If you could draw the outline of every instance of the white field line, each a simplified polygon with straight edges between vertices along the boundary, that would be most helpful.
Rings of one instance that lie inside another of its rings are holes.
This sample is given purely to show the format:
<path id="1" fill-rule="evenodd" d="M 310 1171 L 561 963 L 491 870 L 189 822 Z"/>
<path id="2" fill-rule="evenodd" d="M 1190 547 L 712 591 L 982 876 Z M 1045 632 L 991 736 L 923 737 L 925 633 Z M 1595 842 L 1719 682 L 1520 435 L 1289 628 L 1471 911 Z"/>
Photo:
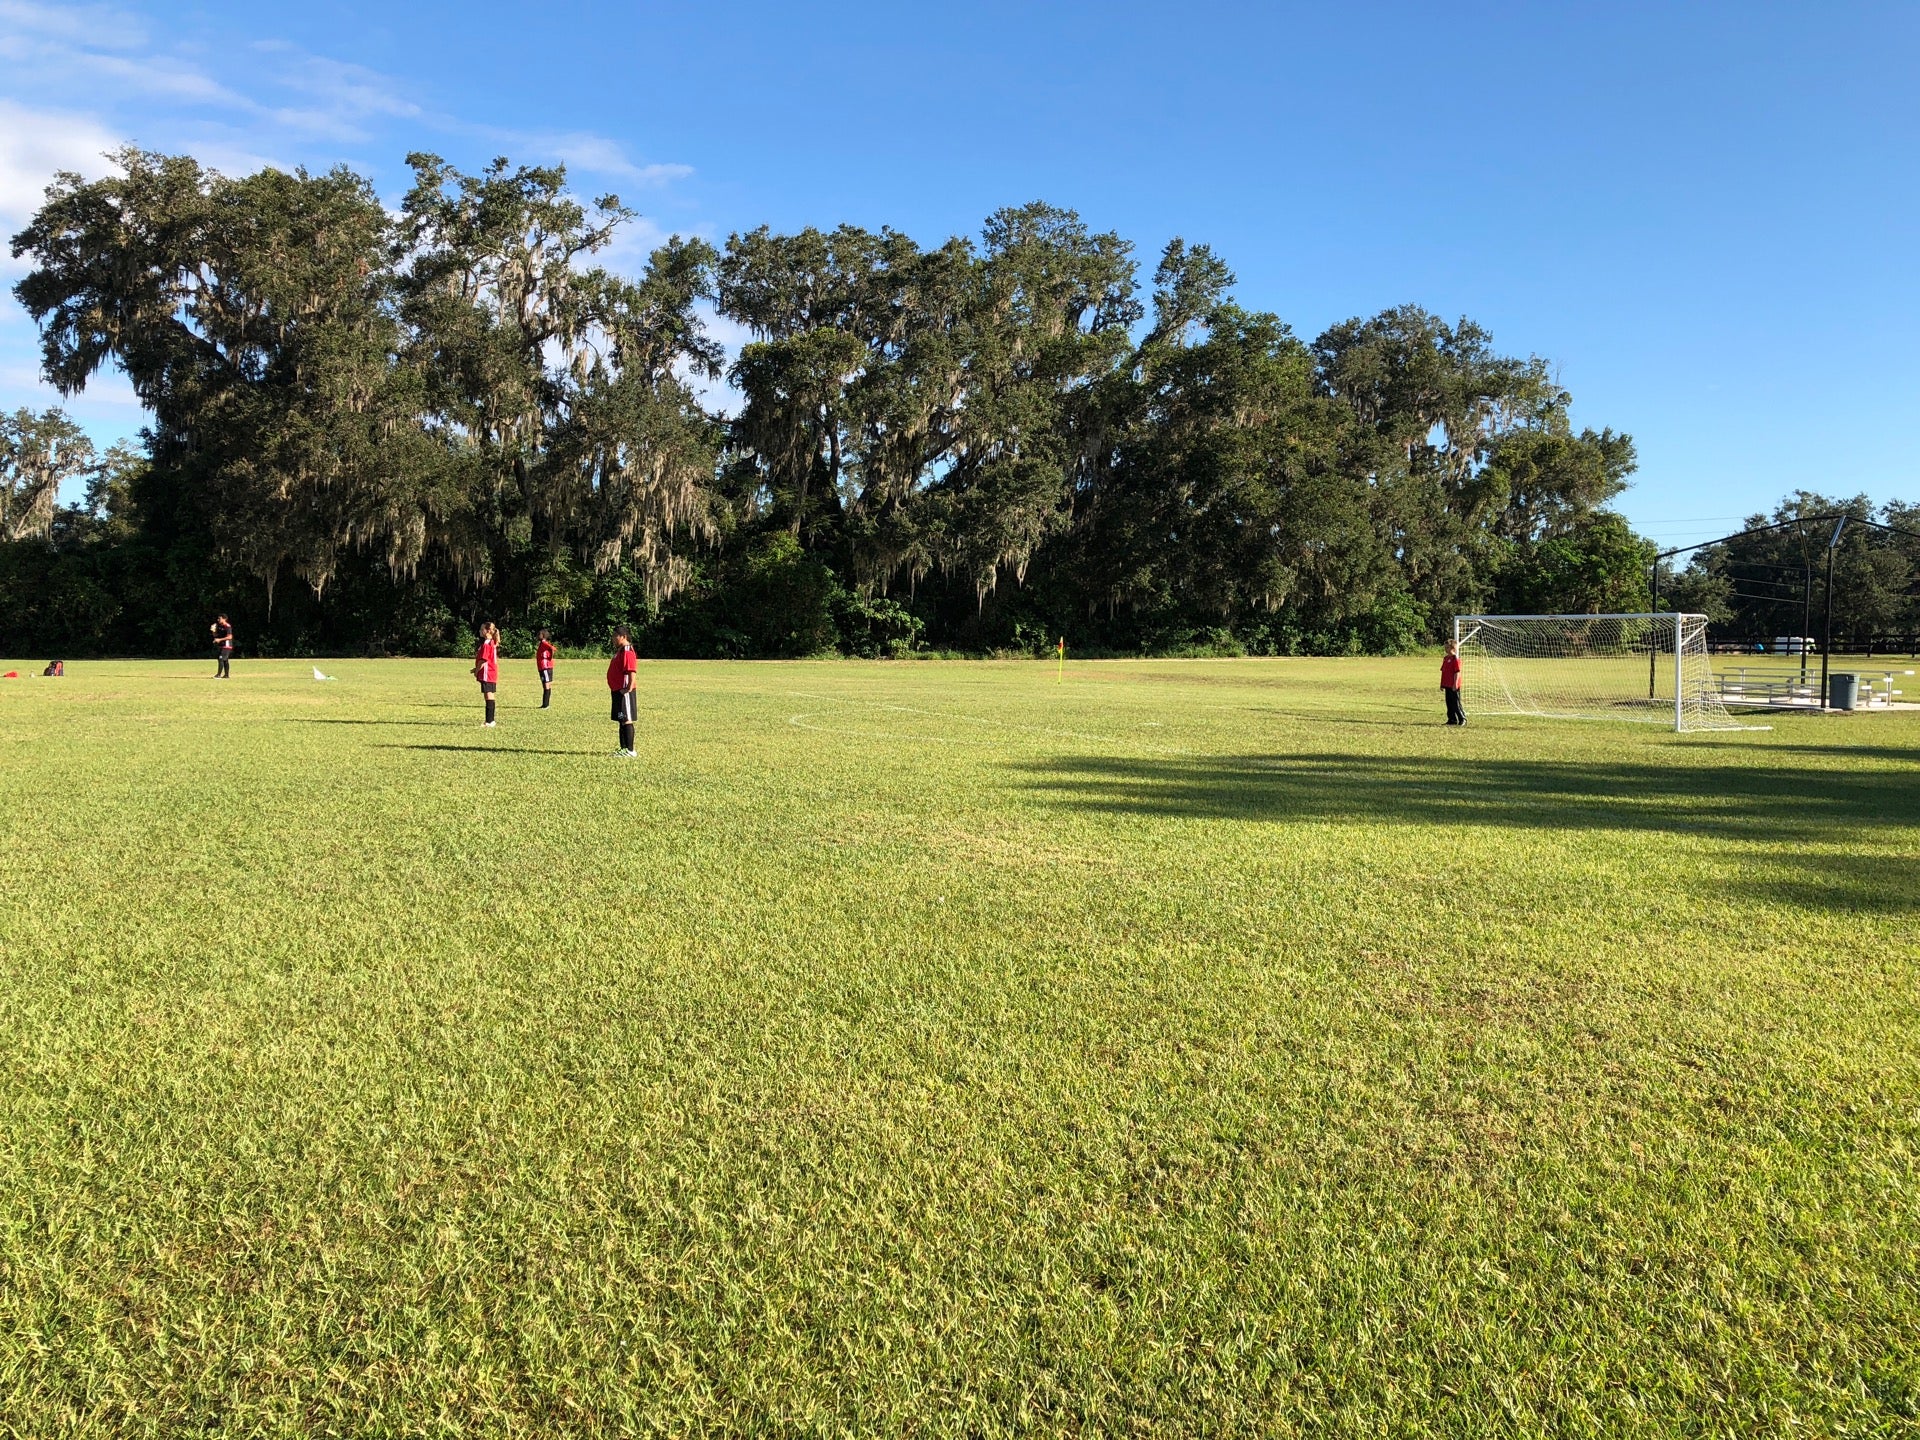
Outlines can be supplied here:
<path id="1" fill-rule="evenodd" d="M 880 730 L 849 729 L 810 723 L 818 712 L 796 713 L 789 717 L 787 723 L 794 728 L 820 733 L 852 738 L 873 738 L 915 743 L 932 743 L 952 745 L 989 745 L 993 742 L 986 738 L 972 738 L 930 735 L 916 735 Z"/>
<path id="2" fill-rule="evenodd" d="M 787 691 L 789 697 L 822 700 L 834 705 L 959 722 L 1001 730 L 1088 741 L 1104 745 L 1126 745 L 1168 753 L 1181 754 L 1195 753 L 1182 748 L 1138 742 L 1126 737 L 1024 724 L 957 712 L 934 710 L 885 702 L 851 700 L 811 692 Z M 977 744 L 989 742 L 960 737 L 863 730 L 845 730 L 811 723 L 822 711 L 800 713 L 789 717 L 788 724 L 796 728 L 866 738 L 882 738 L 952 744 Z"/>

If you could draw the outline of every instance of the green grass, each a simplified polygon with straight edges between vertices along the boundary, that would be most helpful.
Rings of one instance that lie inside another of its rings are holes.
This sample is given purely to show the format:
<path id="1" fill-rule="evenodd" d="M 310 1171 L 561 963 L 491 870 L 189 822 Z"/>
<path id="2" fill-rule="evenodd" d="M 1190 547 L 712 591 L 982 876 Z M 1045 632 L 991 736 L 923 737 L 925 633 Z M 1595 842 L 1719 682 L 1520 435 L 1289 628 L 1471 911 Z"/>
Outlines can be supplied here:
<path id="1" fill-rule="evenodd" d="M 0 1434 L 1910 1435 L 1920 1431 L 1920 714 L 1779 717 L 1771 733 L 1679 737 L 1646 726 L 1484 719 L 1446 730 L 1426 660 L 1071 663 L 1063 685 L 1040 663 L 644 665 L 639 760 L 615 761 L 598 662 L 566 663 L 554 710 L 540 713 L 530 664 L 508 665 L 500 728 L 483 731 L 463 661 L 353 663 L 239 662 L 224 686 L 201 663 L 74 664 L 67 679 L 0 681 Z"/>

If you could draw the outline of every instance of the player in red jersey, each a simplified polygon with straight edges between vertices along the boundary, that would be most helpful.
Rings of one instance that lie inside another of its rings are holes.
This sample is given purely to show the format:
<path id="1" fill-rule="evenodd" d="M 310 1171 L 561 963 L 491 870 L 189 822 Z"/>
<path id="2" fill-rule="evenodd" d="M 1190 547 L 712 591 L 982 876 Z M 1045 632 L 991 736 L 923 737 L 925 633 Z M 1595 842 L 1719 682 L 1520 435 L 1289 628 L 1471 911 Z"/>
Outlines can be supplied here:
<path id="1" fill-rule="evenodd" d="M 1441 668 L 1441 686 L 1446 704 L 1448 725 L 1466 725 L 1466 719 L 1461 696 L 1461 666 L 1456 643 L 1448 642 Z"/>
<path id="2" fill-rule="evenodd" d="M 542 628 L 538 633 L 538 639 L 535 649 L 536 665 L 542 687 L 542 699 L 540 708 L 550 708 L 555 655 L 555 648 L 550 641 L 548 631 Z"/>
<path id="3" fill-rule="evenodd" d="M 607 671 L 607 679 L 611 693 L 611 718 L 619 725 L 620 757 L 633 758 L 635 754 L 635 728 L 637 716 L 637 659 L 627 627 L 621 626 L 614 632 L 614 652 Z"/>
<path id="4" fill-rule="evenodd" d="M 485 726 L 490 728 L 495 725 L 497 685 L 498 681 L 498 627 L 487 621 L 481 626 L 472 674 L 480 684 L 485 707 Z"/>

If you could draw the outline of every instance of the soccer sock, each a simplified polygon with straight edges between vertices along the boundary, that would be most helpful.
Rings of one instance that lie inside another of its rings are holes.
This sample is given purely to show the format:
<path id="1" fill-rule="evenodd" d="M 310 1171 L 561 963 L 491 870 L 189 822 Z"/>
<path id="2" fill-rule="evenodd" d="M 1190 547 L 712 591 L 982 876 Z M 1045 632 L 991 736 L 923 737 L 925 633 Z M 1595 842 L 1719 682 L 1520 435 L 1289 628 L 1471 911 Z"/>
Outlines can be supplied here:
<path id="1" fill-rule="evenodd" d="M 492 723 L 495 719 L 496 701 L 490 697 L 485 701 L 485 718 L 488 723 Z"/>
<path id="2" fill-rule="evenodd" d="M 622 722 L 620 726 L 620 749 L 631 751 L 635 748 L 635 728 L 634 724 Z"/>
<path id="3" fill-rule="evenodd" d="M 551 697 L 551 689 L 544 689 L 541 708 L 549 708 Z"/>

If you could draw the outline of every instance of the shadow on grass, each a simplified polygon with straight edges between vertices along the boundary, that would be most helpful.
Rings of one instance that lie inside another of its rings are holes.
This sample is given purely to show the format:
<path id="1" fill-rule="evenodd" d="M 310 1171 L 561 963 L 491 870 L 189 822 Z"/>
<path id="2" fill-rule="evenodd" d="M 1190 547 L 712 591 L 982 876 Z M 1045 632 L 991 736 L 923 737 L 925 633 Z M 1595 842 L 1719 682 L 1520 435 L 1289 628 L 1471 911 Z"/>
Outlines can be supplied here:
<path id="1" fill-rule="evenodd" d="M 1065 806 L 1098 814 L 1288 822 L 1358 821 L 1382 825 L 1488 826 L 1546 831 L 1633 830 L 1712 838 L 1755 846 L 1758 852 L 1742 859 L 1742 889 L 1772 899 L 1880 915 L 1920 910 L 1920 859 L 1889 851 L 1882 838 L 1902 827 L 1920 827 L 1920 774 L 1905 768 L 1818 769 L 1794 766 L 1613 765 L 1533 760 L 1313 755 L 1146 759 L 1093 756 L 1058 757 L 1019 765 L 1034 789 Z M 1841 853 L 1811 851 L 1811 846 L 1841 847 Z"/>
<path id="2" fill-rule="evenodd" d="M 1850 745 L 1843 741 L 1824 745 L 1802 744 L 1774 744 L 1766 746 L 1757 752 L 1768 755 L 1785 753 L 1817 755 L 1856 761 L 1863 759 L 1882 760 L 1911 765 L 1920 765 L 1920 747 L 1906 748 L 1878 745 Z M 1688 750 L 1722 748 L 1744 750 L 1754 754 L 1757 747 L 1748 742 L 1697 739 L 1686 742 Z"/>
<path id="3" fill-rule="evenodd" d="M 448 722 L 433 720 L 341 718 L 291 717 L 289 723 L 315 725 L 380 726 L 419 726 L 443 729 L 448 728 Z"/>

